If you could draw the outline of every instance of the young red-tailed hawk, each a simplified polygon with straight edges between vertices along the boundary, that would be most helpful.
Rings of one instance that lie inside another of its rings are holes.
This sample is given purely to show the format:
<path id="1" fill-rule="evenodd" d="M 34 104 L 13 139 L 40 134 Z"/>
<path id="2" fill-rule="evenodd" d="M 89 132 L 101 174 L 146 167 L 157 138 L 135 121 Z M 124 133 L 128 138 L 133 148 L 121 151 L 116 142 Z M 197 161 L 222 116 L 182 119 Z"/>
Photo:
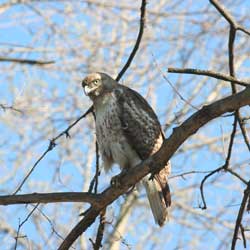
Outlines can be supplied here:
<path id="1" fill-rule="evenodd" d="M 143 160 L 147 159 L 151 155 L 158 151 L 162 144 L 164 139 L 160 124 L 155 113 L 148 103 L 140 94 L 129 88 L 120 84 L 105 73 L 94 73 L 89 75 L 83 80 L 82 85 L 86 94 L 90 97 L 93 102 L 96 119 L 96 136 L 105 170 L 109 170 L 115 162 L 121 167 L 122 171 L 126 171 L 127 169 L 137 165 Z M 142 182 L 145 187 L 150 206 L 156 223 L 162 226 L 166 220 L 168 213 L 167 209 L 171 204 L 170 190 L 168 185 L 167 178 L 170 173 L 170 162 L 159 173 L 155 175 L 153 180 L 149 180 L 149 176 L 145 177 Z M 117 185 L 114 176 L 110 184 Z"/>

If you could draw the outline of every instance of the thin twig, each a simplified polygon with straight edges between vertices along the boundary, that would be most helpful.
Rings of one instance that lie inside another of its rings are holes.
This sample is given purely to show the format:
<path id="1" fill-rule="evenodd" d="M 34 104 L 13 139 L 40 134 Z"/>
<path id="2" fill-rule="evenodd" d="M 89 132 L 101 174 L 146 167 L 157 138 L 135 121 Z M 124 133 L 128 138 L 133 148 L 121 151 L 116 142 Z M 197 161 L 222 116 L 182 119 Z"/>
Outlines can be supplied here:
<path id="1" fill-rule="evenodd" d="M 235 30 L 237 30 L 241 31 L 250 36 L 250 31 L 247 30 L 235 21 L 233 17 L 219 1 L 215 0 L 210 0 L 210 3 L 213 4 L 220 14 L 228 21 L 230 25 L 234 27 Z"/>
<path id="2" fill-rule="evenodd" d="M 19 235 L 21 228 L 28 220 L 33 213 L 37 208 L 39 205 L 39 203 L 37 203 L 27 216 L 21 223 L 19 222 L 17 233 L 16 237 L 15 238 L 15 243 L 14 250 L 15 250 L 17 249 L 18 239 L 20 237 Z"/>
<path id="3" fill-rule="evenodd" d="M 132 51 L 126 63 L 116 78 L 116 81 L 120 81 L 120 80 L 129 67 L 135 56 L 138 49 L 140 45 L 144 30 L 146 18 L 145 19 L 146 13 L 146 6 L 147 2 L 146 0 L 142 0 L 140 11 L 141 12 L 140 21 L 140 25 L 139 32 L 137 37 L 136 42 Z"/>
<path id="4" fill-rule="evenodd" d="M 221 170 L 225 170 L 223 171 L 227 172 L 236 177 L 242 182 L 246 185 L 249 183 L 242 177 L 237 173 L 228 167 L 229 161 L 226 160 L 223 166 L 220 167 L 212 171 L 207 175 L 205 176 L 201 182 L 200 189 L 201 196 L 202 198 L 203 206 L 200 206 L 201 209 L 206 209 L 207 207 L 205 198 L 204 193 L 204 185 L 208 178 L 209 178 L 216 173 L 220 172 Z M 229 156 L 232 153 L 228 153 Z M 196 172 L 195 170 L 194 172 Z"/>
<path id="5" fill-rule="evenodd" d="M 43 217 L 47 220 L 50 225 L 52 232 L 53 235 L 55 233 L 56 236 L 62 240 L 64 239 L 62 235 L 61 236 L 57 230 L 56 230 L 55 226 L 52 221 L 49 217 L 49 216 L 44 213 L 38 206 L 37 208 L 37 212 L 41 214 L 42 216 Z M 31 204 L 30 205 L 34 207 L 36 206 L 32 204 Z"/>
<path id="6" fill-rule="evenodd" d="M 95 182 L 94 193 L 97 194 L 98 188 L 98 176 L 100 176 L 99 163 L 99 148 L 97 140 L 96 143 L 96 172 L 95 174 L 96 178 Z"/>
<path id="7" fill-rule="evenodd" d="M 99 163 L 99 149 L 97 140 L 95 144 L 96 146 L 96 155 L 95 174 L 93 178 L 90 183 L 90 185 L 88 191 L 90 193 L 92 193 L 94 187 L 94 193 L 97 194 L 98 184 L 98 177 L 100 176 Z"/>
<path id="8" fill-rule="evenodd" d="M 207 207 L 204 194 L 204 185 L 208 178 L 209 178 L 220 171 L 223 170 L 227 171 L 227 169 L 230 173 L 231 170 L 229 170 L 228 169 L 232 153 L 233 144 L 236 133 L 237 121 L 237 119 L 235 115 L 234 118 L 233 129 L 231 133 L 230 140 L 228 148 L 227 157 L 226 157 L 224 165 L 212 171 L 207 175 L 205 176 L 201 182 L 200 187 L 200 191 L 203 204 L 204 205 L 199 207 L 202 209 L 206 209 Z"/>
<path id="9" fill-rule="evenodd" d="M 93 246 L 93 250 L 99 250 L 102 246 L 102 242 L 104 231 L 106 221 L 104 220 L 106 220 L 105 216 L 106 212 L 106 208 L 100 212 L 100 219 L 95 242 L 94 243 L 92 239 L 90 239 L 90 240 Z"/>
<path id="10" fill-rule="evenodd" d="M 94 187 L 94 193 L 97 194 L 98 186 L 98 177 L 100 176 L 99 161 L 99 148 L 97 140 L 96 139 L 95 145 L 96 159 L 95 170 L 95 174 L 93 178 L 90 183 L 88 191 L 90 193 L 92 193 Z M 96 117 L 95 112 L 92 112 L 92 114 L 94 118 L 95 122 L 96 121 Z"/>
<path id="11" fill-rule="evenodd" d="M 185 172 L 180 174 L 172 175 L 169 177 L 167 178 L 170 179 L 171 179 L 179 177 L 183 178 L 185 181 L 185 177 L 183 176 L 194 174 L 209 173 L 212 171 L 197 171 L 193 170 L 195 171 L 191 171 Z"/>
<path id="12" fill-rule="evenodd" d="M 241 204 L 236 221 L 235 226 L 234 234 L 233 237 L 232 241 L 231 250 L 235 250 L 236 244 L 238 238 L 238 234 L 240 227 L 243 216 L 247 202 L 248 198 L 249 200 L 250 188 L 250 182 L 249 182 L 247 187 L 244 192 L 243 198 Z"/>
<path id="13" fill-rule="evenodd" d="M 212 171 L 207 175 L 205 176 L 201 182 L 200 187 L 200 191 L 203 204 L 203 206 L 200 205 L 199 207 L 203 210 L 207 209 L 207 208 L 204 192 L 204 185 L 207 179 L 209 178 L 216 173 L 217 173 L 223 169 L 223 165 L 222 167 L 220 167 Z"/>
<path id="14" fill-rule="evenodd" d="M 24 112 L 22 110 L 18 109 L 11 105 L 12 106 L 9 106 L 4 104 L 0 104 L 0 108 L 4 111 L 8 110 L 12 110 L 19 113 L 24 114 Z"/>
<path id="15" fill-rule="evenodd" d="M 52 60 L 50 61 L 35 60 L 29 59 L 13 58 L 4 57 L 0 57 L 0 61 L 3 62 L 11 62 L 23 64 L 36 65 L 40 65 L 40 66 L 44 65 L 53 64 L 56 62 Z"/>
<path id="16" fill-rule="evenodd" d="M 45 157 L 47 153 L 53 149 L 56 145 L 53 140 L 51 140 L 47 149 L 37 160 L 29 171 L 24 178 L 21 183 L 17 188 L 13 194 L 14 195 L 16 195 L 21 189 L 24 184 L 32 173 L 41 160 Z"/>
<path id="17" fill-rule="evenodd" d="M 197 110 L 199 109 L 196 107 L 185 98 L 183 96 L 172 83 L 167 77 L 161 69 L 158 64 L 154 57 L 153 56 L 155 64 L 157 68 L 161 74 L 163 78 L 170 86 L 179 98 L 183 101 L 188 105 L 194 109 Z"/>
<path id="18" fill-rule="evenodd" d="M 75 121 L 70 125 L 69 124 L 68 128 L 61 132 L 59 135 L 52 139 L 54 142 L 61 137 L 61 136 L 66 135 L 66 137 L 70 137 L 69 132 L 70 129 L 75 126 L 78 122 L 84 118 L 89 114 L 92 113 L 94 108 L 93 107 L 92 105 L 88 110 Z"/>
<path id="19" fill-rule="evenodd" d="M 168 72 L 171 73 L 177 73 L 190 74 L 207 76 L 215 78 L 221 80 L 231 82 L 238 84 L 242 86 L 249 86 L 250 84 L 250 83 L 243 81 L 237 79 L 231 76 L 209 70 L 204 70 L 189 68 L 168 68 Z"/>
<path id="20" fill-rule="evenodd" d="M 247 147 L 250 152 L 250 144 L 249 139 L 245 125 L 244 120 L 240 114 L 240 112 L 238 116 L 238 121 L 243 137 L 245 144 Z"/>
<path id="21" fill-rule="evenodd" d="M 238 25 L 237 30 L 241 31 L 246 34 L 250 36 L 250 31 L 246 30 L 244 27 L 240 26 L 239 27 Z"/>
<path id="22" fill-rule="evenodd" d="M 245 234 L 245 230 L 242 224 L 240 224 L 241 235 L 243 240 L 243 245 L 245 249 L 247 246 L 247 244 Z"/>
<path id="23" fill-rule="evenodd" d="M 229 145 L 228 148 L 227 155 L 223 168 L 226 169 L 229 167 L 230 159 L 231 159 L 232 151 L 234 142 L 235 134 L 236 136 L 237 126 L 237 118 L 235 114 L 234 113 L 234 118 L 233 127 L 230 137 Z"/>

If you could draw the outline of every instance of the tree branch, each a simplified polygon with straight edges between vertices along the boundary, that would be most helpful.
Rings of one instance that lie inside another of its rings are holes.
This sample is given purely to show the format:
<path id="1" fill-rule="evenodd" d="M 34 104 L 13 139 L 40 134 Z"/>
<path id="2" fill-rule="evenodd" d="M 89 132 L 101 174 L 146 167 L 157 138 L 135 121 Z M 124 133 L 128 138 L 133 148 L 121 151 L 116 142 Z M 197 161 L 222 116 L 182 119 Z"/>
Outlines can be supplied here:
<path id="1" fill-rule="evenodd" d="M 0 61 L 3 62 L 11 62 L 23 64 L 36 65 L 40 65 L 40 66 L 44 65 L 53 64 L 56 62 L 52 60 L 51 61 L 47 61 L 37 60 L 28 59 L 12 58 L 4 57 L 0 57 Z"/>
<path id="2" fill-rule="evenodd" d="M 97 195 L 86 192 L 62 192 L 58 193 L 34 193 L 30 194 L 14 195 L 8 195 L 0 196 L 0 205 L 8 205 L 19 204 L 40 203 L 45 203 L 66 202 L 86 202 L 96 206 L 98 206 L 98 197 Z"/>
<path id="3" fill-rule="evenodd" d="M 243 32 L 248 35 L 250 35 L 250 31 L 247 30 L 236 22 L 233 17 L 219 1 L 215 0 L 210 0 L 210 2 L 218 11 L 229 23 L 230 25 L 234 27 L 235 30 L 239 30 Z"/>
<path id="4" fill-rule="evenodd" d="M 243 198 L 241 204 L 236 221 L 235 226 L 234 234 L 233 237 L 232 241 L 231 250 L 235 250 L 236 243 L 238 238 L 238 234 L 241 224 L 242 219 L 247 202 L 248 198 L 249 200 L 250 190 L 250 182 L 249 182 L 247 187 L 244 192 Z"/>
<path id="5" fill-rule="evenodd" d="M 106 221 L 105 223 L 106 207 L 102 212 L 101 210 L 100 217 L 99 225 L 98 227 L 97 234 L 95 242 L 94 243 L 92 239 L 90 239 L 90 240 L 93 246 L 93 250 L 99 250 L 102 246 L 102 242 L 105 226 Z"/>
<path id="6" fill-rule="evenodd" d="M 21 110 L 17 108 L 12 105 L 11 106 L 3 104 L 0 103 L 0 108 L 4 111 L 8 110 L 12 110 L 21 114 L 23 114 L 25 113 Z"/>
<path id="7" fill-rule="evenodd" d="M 208 70 L 204 70 L 188 68 L 168 68 L 168 72 L 171 73 L 179 73 L 190 74 L 207 76 L 215 78 L 221 80 L 231 82 L 238 84 L 242 86 L 250 86 L 250 83 L 236 79 L 235 77 L 230 76 L 220 73 Z"/>
<path id="8" fill-rule="evenodd" d="M 126 63 L 116 78 L 116 81 L 120 82 L 119 81 L 122 77 L 126 71 L 129 67 L 134 58 L 141 42 L 142 37 L 143 35 L 145 23 L 146 9 L 146 0 L 142 0 L 141 7 L 140 25 L 139 32 L 137 37 L 136 42 L 132 51 Z"/>
<path id="9" fill-rule="evenodd" d="M 249 35 L 250 35 L 250 33 L 238 24 L 233 17 L 225 7 L 220 3 L 216 0 L 210 0 L 210 1 L 220 13 L 228 22 L 230 25 L 229 37 L 228 42 L 228 50 L 229 68 L 230 76 L 235 77 L 234 56 L 234 44 L 237 30 L 240 30 L 244 32 Z M 243 123 L 242 122 L 242 117 L 239 111 L 237 109 L 235 112 L 235 117 L 236 117 L 240 127 L 245 143 L 249 151 L 250 151 L 250 144 L 246 129 Z M 234 83 L 235 82 L 231 82 L 232 93 L 236 93 L 237 91 L 236 87 Z M 234 123 L 234 128 L 236 125 L 236 123 Z M 234 138 L 233 136 L 232 141 Z"/>

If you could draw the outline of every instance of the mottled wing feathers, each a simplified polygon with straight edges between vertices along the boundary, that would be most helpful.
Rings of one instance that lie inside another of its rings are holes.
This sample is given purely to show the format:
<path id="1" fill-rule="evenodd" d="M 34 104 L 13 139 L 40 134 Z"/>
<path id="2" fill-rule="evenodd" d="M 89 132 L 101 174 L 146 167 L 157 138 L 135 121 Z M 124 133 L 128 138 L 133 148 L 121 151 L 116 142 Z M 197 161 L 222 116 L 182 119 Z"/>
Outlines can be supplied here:
<path id="1" fill-rule="evenodd" d="M 127 87 L 122 85 L 118 85 L 115 94 L 121 110 L 119 114 L 124 133 L 129 143 L 140 157 L 143 160 L 147 158 L 154 153 L 154 149 L 157 143 L 157 140 L 162 139 L 162 135 L 161 128 L 160 124 L 156 115 L 145 99 L 135 91 Z"/>
<path id="2" fill-rule="evenodd" d="M 129 143 L 143 161 L 151 155 L 159 150 L 163 142 L 164 138 L 159 121 L 154 111 L 143 97 L 139 94 L 133 90 L 127 87 L 119 84 L 115 91 L 115 93 L 120 109 L 119 115 L 121 122 L 123 131 L 125 136 Z M 167 180 L 167 178 L 170 173 L 171 169 L 170 162 L 157 174 L 155 174 L 155 179 L 159 185 L 157 188 L 161 194 L 161 196 L 167 207 L 171 206 L 171 200 L 170 189 Z"/>

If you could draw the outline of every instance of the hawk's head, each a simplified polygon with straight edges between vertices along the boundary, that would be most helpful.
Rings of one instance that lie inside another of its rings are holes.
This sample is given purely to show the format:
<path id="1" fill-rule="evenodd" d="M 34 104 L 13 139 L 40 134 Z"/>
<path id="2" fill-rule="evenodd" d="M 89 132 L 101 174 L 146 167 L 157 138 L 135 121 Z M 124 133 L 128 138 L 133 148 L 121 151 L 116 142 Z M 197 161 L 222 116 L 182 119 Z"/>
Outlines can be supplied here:
<path id="1" fill-rule="evenodd" d="M 112 89 L 116 86 L 117 82 L 112 78 L 106 74 L 105 73 L 101 73 L 97 72 L 99 73 L 93 73 L 86 76 L 82 82 L 82 86 L 84 89 L 85 94 L 87 95 L 93 100 L 98 97 L 101 96 L 106 93 L 112 91 Z"/>

